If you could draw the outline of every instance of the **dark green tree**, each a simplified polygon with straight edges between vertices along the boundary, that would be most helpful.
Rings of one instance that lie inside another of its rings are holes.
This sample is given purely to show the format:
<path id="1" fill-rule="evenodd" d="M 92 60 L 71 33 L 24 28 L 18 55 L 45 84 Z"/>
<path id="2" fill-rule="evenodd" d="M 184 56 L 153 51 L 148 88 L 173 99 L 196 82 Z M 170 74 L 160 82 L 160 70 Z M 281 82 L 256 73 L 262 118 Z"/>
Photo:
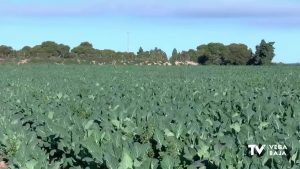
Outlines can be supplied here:
<path id="1" fill-rule="evenodd" d="M 47 41 L 45 42 L 44 42 L 40 45 L 35 46 L 31 49 L 30 49 L 30 53 L 34 56 L 45 57 L 59 57 L 64 58 L 62 57 L 67 57 L 69 53 L 70 47 L 66 45 L 60 44 L 58 44 L 52 41 Z M 25 47 L 28 49 L 29 49 L 29 48 Z"/>
<path id="2" fill-rule="evenodd" d="M 197 56 L 198 58 L 197 51 L 193 49 L 189 49 L 187 52 L 187 56 L 185 60 L 186 61 L 192 61 L 197 62 Z"/>
<path id="3" fill-rule="evenodd" d="M 159 62 L 164 62 L 168 61 L 168 59 L 166 53 L 162 50 L 156 47 L 155 48 L 154 50 L 150 50 L 149 55 L 150 53 L 149 57 L 150 61 Z"/>
<path id="4" fill-rule="evenodd" d="M 248 48 L 247 45 L 241 44 L 231 44 L 226 47 L 228 48 L 230 53 L 228 58 L 229 62 L 229 64 L 238 65 L 246 65 L 252 57 L 252 53 L 251 49 Z"/>
<path id="5" fill-rule="evenodd" d="M 177 53 L 177 51 L 175 48 L 172 53 L 172 58 L 171 56 L 170 60 L 173 65 L 176 61 L 181 62 L 192 61 L 197 62 L 197 51 L 193 49 L 189 49 L 188 51 L 182 51 L 181 53 Z"/>
<path id="6" fill-rule="evenodd" d="M 230 63 L 229 58 L 230 52 L 229 50 L 224 44 L 220 43 L 210 43 L 206 45 L 201 45 L 197 47 L 198 62 L 201 64 L 208 64 L 225 65 L 229 63 Z"/>
<path id="7" fill-rule="evenodd" d="M 142 47 L 140 47 L 137 53 L 138 56 L 141 56 L 144 52 L 144 51 Z"/>
<path id="8" fill-rule="evenodd" d="M 172 56 L 170 56 L 176 58 L 178 54 L 177 49 L 175 47 L 172 52 Z"/>
<path id="9" fill-rule="evenodd" d="M 1 45 L 0 48 L 0 57 L 10 57 L 14 55 L 14 51 L 12 47 L 3 45 Z"/>
<path id="10" fill-rule="evenodd" d="M 175 63 L 178 59 L 179 54 L 178 53 L 177 49 L 175 47 L 172 52 L 172 54 L 169 60 L 172 64 L 176 64 Z"/>
<path id="11" fill-rule="evenodd" d="M 97 50 L 93 48 L 93 45 L 91 43 L 87 42 L 82 42 L 80 45 L 72 49 L 71 52 L 79 56 L 95 56 L 97 54 Z"/>
<path id="12" fill-rule="evenodd" d="M 274 46 L 275 42 L 268 42 L 268 43 L 264 40 L 262 40 L 260 44 L 256 46 L 256 51 L 254 56 L 249 62 L 249 64 L 260 65 L 262 65 L 271 64 L 272 60 L 275 55 L 274 50 L 275 49 Z"/>
<path id="13" fill-rule="evenodd" d="M 21 50 L 18 51 L 18 56 L 21 57 L 30 57 L 31 56 L 31 52 L 32 48 L 28 46 L 24 46 Z"/>

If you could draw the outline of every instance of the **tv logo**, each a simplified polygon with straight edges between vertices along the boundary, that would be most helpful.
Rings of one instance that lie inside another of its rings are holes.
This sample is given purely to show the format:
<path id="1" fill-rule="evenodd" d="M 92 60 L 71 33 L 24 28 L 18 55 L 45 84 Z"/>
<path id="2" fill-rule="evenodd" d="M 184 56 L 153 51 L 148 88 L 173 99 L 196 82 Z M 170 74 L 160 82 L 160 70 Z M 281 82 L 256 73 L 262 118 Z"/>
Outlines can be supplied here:
<path id="1" fill-rule="evenodd" d="M 266 153 L 271 156 L 286 156 L 286 152 L 288 148 L 287 147 L 286 145 L 277 144 L 271 145 L 261 145 L 261 146 L 254 144 L 249 144 L 251 145 L 248 145 L 249 150 L 250 148 L 250 154 L 252 157 L 255 153 L 260 156 L 265 149 L 265 151 Z"/>
<path id="2" fill-rule="evenodd" d="M 254 144 L 250 144 L 249 146 L 248 144 L 248 148 L 250 148 L 250 154 L 253 155 L 255 154 L 255 150 L 256 151 L 258 155 L 262 155 L 261 154 L 263 151 L 266 145 L 262 145 L 260 148 L 259 146 Z"/>

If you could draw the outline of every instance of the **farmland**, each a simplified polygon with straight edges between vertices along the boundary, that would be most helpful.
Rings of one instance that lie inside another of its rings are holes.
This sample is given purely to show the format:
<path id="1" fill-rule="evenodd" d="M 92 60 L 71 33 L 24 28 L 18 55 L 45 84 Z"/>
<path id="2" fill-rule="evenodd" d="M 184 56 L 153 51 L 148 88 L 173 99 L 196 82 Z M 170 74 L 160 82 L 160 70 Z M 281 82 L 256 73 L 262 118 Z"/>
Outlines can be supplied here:
<path id="1" fill-rule="evenodd" d="M 108 66 L 86 65 L 49 65 L 45 64 L 35 65 L 0 65 L 0 158 L 12 168 L 30 169 L 89 168 L 132 169 L 152 169 L 193 168 L 222 169 L 291 168 L 295 169 L 300 167 L 300 66 L 198 66 L 194 67 L 182 66 Z M 267 153 L 250 156 L 248 144 L 287 145 L 286 156 L 271 156 Z"/>

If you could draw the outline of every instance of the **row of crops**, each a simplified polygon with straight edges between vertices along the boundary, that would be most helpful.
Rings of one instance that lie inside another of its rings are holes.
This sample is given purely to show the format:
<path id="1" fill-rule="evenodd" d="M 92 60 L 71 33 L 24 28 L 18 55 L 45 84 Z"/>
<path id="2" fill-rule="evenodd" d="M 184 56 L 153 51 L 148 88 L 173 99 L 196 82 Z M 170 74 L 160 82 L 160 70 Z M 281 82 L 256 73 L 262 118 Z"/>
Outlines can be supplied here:
<path id="1" fill-rule="evenodd" d="M 18 67 L 3 64 L 0 68 L 0 157 L 10 168 L 31 169 L 104 168 L 115 169 L 171 169 L 175 168 L 202 169 L 242 169 L 273 168 L 277 169 L 288 168 L 297 169 L 300 165 L 300 67 L 294 66 L 248 67 L 220 67 L 216 66 L 198 67 L 148 67 L 122 66 L 118 67 L 78 65 L 26 65 Z M 248 144 L 281 144 L 287 146 L 286 155 L 282 156 L 271 156 L 267 153 L 250 156 Z"/>

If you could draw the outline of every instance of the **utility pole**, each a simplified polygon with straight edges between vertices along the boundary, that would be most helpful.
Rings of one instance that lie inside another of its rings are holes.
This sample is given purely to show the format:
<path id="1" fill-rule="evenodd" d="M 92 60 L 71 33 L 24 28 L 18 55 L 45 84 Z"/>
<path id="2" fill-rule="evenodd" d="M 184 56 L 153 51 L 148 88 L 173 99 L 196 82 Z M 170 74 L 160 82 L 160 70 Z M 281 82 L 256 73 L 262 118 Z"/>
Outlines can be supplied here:
<path id="1" fill-rule="evenodd" d="M 127 32 L 127 51 L 129 54 L 129 50 L 130 36 L 130 32 Z"/>

